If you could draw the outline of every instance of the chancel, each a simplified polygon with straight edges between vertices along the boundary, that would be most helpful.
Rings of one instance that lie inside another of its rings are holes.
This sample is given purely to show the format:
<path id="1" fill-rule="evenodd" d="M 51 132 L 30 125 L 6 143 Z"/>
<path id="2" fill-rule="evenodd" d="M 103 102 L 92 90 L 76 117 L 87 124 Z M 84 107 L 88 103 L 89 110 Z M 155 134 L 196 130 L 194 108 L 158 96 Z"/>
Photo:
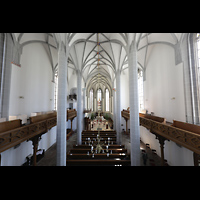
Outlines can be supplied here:
<path id="1" fill-rule="evenodd" d="M 200 33 L 194 33 L 0 33 L 0 166 L 150 166 L 200 166 L 200 45 Z"/>

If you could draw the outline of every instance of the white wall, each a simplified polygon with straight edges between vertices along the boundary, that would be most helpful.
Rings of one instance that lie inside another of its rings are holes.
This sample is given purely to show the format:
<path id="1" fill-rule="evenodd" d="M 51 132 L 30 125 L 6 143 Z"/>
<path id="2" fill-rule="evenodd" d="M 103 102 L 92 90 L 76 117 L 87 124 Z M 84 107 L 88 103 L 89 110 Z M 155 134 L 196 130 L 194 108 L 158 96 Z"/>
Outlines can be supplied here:
<path id="1" fill-rule="evenodd" d="M 148 113 L 154 112 L 155 115 L 165 117 L 168 122 L 173 122 L 173 119 L 184 121 L 186 120 L 185 113 L 184 87 L 183 82 L 183 64 L 175 65 L 174 50 L 169 46 L 161 44 L 154 46 L 151 50 L 151 54 L 149 58 L 147 63 L 146 76 L 146 81 L 144 81 L 144 106 L 148 111 Z"/>
<path id="2" fill-rule="evenodd" d="M 54 109 L 54 84 L 52 81 L 52 74 L 51 67 L 48 56 L 44 47 L 43 44 L 36 43 L 25 46 L 21 57 L 21 67 L 15 66 L 17 65 L 12 65 L 11 84 L 10 100 L 10 104 L 9 115 L 14 116 L 21 114 L 25 114 L 29 117 L 33 111 L 34 112 L 49 111 Z M 11 148 L 1 153 L 1 165 L 4 166 L 15 166 L 22 165 L 26 161 L 25 157 L 33 153 L 33 147 L 31 141 L 27 142 L 21 143 L 19 147 L 15 149 Z M 42 138 L 39 143 L 39 148 L 47 150 L 50 146 L 56 142 L 56 127 L 53 127 L 50 131 L 42 136 Z M 20 100 L 19 96 L 23 96 L 24 98 Z"/>
<path id="3" fill-rule="evenodd" d="M 73 70 L 70 68 L 68 68 L 68 95 L 70 94 L 70 90 L 73 88 L 77 88 L 77 76 L 75 70 Z M 75 131 L 77 128 L 77 117 L 75 117 L 72 124 L 72 129 Z M 74 101 L 68 100 L 68 104 L 71 103 L 73 103 L 73 109 L 76 109 L 77 111 L 77 101 Z M 71 122 L 69 119 L 68 123 L 68 127 L 71 128 Z"/>
<path id="4" fill-rule="evenodd" d="M 28 45 L 23 48 L 23 53 L 21 57 L 21 67 L 19 67 L 12 65 L 11 85 L 10 102 L 10 109 L 9 111 L 10 115 L 26 114 L 30 117 L 31 112 L 49 111 L 54 109 L 53 101 L 54 97 L 54 84 L 52 81 L 52 73 L 50 64 L 48 56 L 42 44 L 37 43 L 35 44 Z M 19 96 L 23 96 L 25 98 L 20 100 Z"/>
<path id="5" fill-rule="evenodd" d="M 126 70 L 122 71 L 121 76 L 121 109 L 124 110 L 122 109 L 126 109 L 130 106 L 129 103 L 129 76 L 128 72 L 129 72 L 127 68 Z"/>
<path id="6" fill-rule="evenodd" d="M 121 110 L 126 109 L 130 106 L 129 101 L 129 72 L 128 74 L 129 70 L 127 69 L 121 72 Z M 126 130 L 126 122 L 124 118 L 122 116 L 121 120 L 121 124 L 123 124 L 123 126 L 121 126 L 121 130 L 122 129 Z M 129 119 L 128 121 L 128 129 L 129 127 Z"/>
<path id="7" fill-rule="evenodd" d="M 182 121 L 186 121 L 185 112 L 184 86 L 183 81 L 183 63 L 178 64 L 180 65 L 175 65 L 175 58 L 174 49 L 169 46 L 161 44 L 150 46 L 151 52 L 147 60 L 146 79 L 144 82 L 144 106 L 148 111 L 148 113 L 155 112 L 153 113 L 157 116 L 165 117 L 168 122 L 173 122 L 173 119 Z M 175 143 L 171 141 L 165 141 L 164 150 L 165 157 L 170 165 L 175 166 L 193 166 L 193 152 L 183 147 L 180 147 Z M 158 155 L 160 156 L 160 146 L 159 142 L 152 133 L 149 132 L 146 128 L 141 126 L 140 131 L 141 140 L 145 143 L 149 143 L 151 148 L 156 150 Z"/>

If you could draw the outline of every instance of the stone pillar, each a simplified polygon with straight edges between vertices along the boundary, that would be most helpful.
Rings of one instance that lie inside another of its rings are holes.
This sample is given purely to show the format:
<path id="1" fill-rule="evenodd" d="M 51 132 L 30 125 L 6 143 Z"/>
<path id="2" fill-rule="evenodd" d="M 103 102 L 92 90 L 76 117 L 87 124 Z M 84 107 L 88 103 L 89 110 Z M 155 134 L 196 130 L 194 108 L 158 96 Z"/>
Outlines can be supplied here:
<path id="1" fill-rule="evenodd" d="M 83 102 L 82 115 L 83 116 L 82 119 L 82 129 L 85 130 L 85 126 L 84 119 L 85 115 L 83 111 L 86 109 L 85 103 L 86 93 L 86 88 L 83 88 Z"/>
<path id="2" fill-rule="evenodd" d="M 118 69 L 116 76 L 116 123 L 117 139 L 117 143 L 120 144 L 121 144 L 121 81 L 120 72 Z"/>
<path id="3" fill-rule="evenodd" d="M 96 112 L 96 106 L 97 102 L 96 97 L 92 98 L 94 99 L 93 104 L 94 111 Z"/>
<path id="4" fill-rule="evenodd" d="M 111 114 L 112 110 L 112 101 L 111 103 L 112 99 L 110 95 L 109 96 L 109 111 Z"/>
<path id="5" fill-rule="evenodd" d="M 13 41 L 10 33 L 1 33 L 1 36 L 4 37 L 4 40 L 1 39 L 1 42 L 3 42 L 1 51 L 0 49 L 0 59 L 2 59 L 0 62 L 0 118 L 6 118 L 7 122 L 9 119 L 9 109 L 10 95 L 11 77 L 12 68 L 11 66 L 13 50 Z M 2 60 L 2 64 L 1 62 Z"/>
<path id="6" fill-rule="evenodd" d="M 113 120 L 114 124 L 113 127 L 115 131 L 116 129 L 116 92 L 114 87 L 113 89 Z M 114 84 L 113 83 L 113 85 L 114 85 Z"/>
<path id="7" fill-rule="evenodd" d="M 83 88 L 83 110 L 87 108 L 85 104 L 87 103 L 85 101 L 86 97 L 86 88 Z"/>
<path id="8" fill-rule="evenodd" d="M 130 48 L 128 57 L 129 71 L 129 92 L 130 112 L 130 131 L 131 151 L 131 166 L 139 166 L 140 164 L 140 137 L 139 118 L 139 108 L 138 89 L 138 77 L 137 58 L 137 54 L 136 43 L 134 42 L 132 42 Z"/>
<path id="9" fill-rule="evenodd" d="M 90 97 L 88 97 L 87 100 L 87 109 L 90 110 L 91 108 L 91 112 L 93 110 L 90 104 Z"/>
<path id="10" fill-rule="evenodd" d="M 82 85 L 81 87 L 82 83 L 81 73 L 78 69 L 77 71 L 77 144 L 80 145 L 82 144 L 81 131 L 82 133 L 82 111 L 83 113 L 82 106 L 81 98 L 82 94 L 81 96 L 82 90 Z"/>
<path id="11" fill-rule="evenodd" d="M 57 166 L 66 166 L 66 119 L 66 113 L 67 91 L 67 66 L 68 52 L 68 48 L 66 48 L 67 53 L 65 54 L 64 46 L 61 44 L 59 45 L 58 58 L 58 91 L 57 110 L 57 139 L 56 137 L 57 143 Z"/>

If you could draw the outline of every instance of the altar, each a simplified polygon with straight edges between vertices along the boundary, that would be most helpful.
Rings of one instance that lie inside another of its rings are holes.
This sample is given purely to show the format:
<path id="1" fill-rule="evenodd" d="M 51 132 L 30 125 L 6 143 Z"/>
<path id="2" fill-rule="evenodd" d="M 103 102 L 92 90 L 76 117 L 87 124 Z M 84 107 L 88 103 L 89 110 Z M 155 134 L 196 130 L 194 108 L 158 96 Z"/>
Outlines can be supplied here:
<path id="1" fill-rule="evenodd" d="M 111 128 L 110 128 L 107 120 L 102 117 L 104 116 L 99 117 L 101 116 L 97 117 L 96 116 L 96 120 L 95 118 L 91 123 L 91 130 L 97 130 L 99 127 L 99 131 L 100 129 L 103 130 L 111 130 Z"/>
<path id="2" fill-rule="evenodd" d="M 104 117 L 102 116 L 98 116 L 97 115 L 96 120 L 101 121 L 105 120 L 104 119 Z"/>

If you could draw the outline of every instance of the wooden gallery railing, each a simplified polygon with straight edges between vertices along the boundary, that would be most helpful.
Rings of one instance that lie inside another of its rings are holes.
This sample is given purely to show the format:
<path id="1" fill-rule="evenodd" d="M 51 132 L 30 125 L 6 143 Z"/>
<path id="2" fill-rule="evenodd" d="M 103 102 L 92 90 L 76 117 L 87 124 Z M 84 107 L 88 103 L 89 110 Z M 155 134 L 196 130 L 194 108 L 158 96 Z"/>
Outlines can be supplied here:
<path id="1" fill-rule="evenodd" d="M 161 149 L 161 155 L 162 165 L 164 165 L 164 144 L 165 140 L 170 140 L 192 151 L 197 154 L 200 154 L 200 126 L 183 122 L 178 122 L 180 121 L 173 120 L 173 124 L 171 125 L 166 124 L 166 122 L 165 118 L 143 114 L 139 113 L 140 126 L 146 127 L 153 135 L 154 133 L 156 137 L 159 141 Z"/>
<path id="2" fill-rule="evenodd" d="M 20 119 L 10 121 L 2 122 L 0 124 L 0 153 L 23 142 L 26 141 L 32 141 L 33 147 L 33 165 L 36 166 L 36 154 L 39 140 L 40 140 L 42 135 L 46 133 L 53 127 L 57 125 L 57 113 L 55 112 L 53 113 L 40 115 L 32 117 L 30 117 L 30 123 L 31 124 L 22 126 L 21 121 Z M 69 120 L 73 115 L 73 119 L 76 115 L 76 111 L 75 110 L 73 114 L 72 111 L 68 117 Z"/>
<path id="3" fill-rule="evenodd" d="M 130 119 L 130 115 L 129 110 L 127 110 L 123 109 L 121 112 L 121 116 L 125 119 L 126 123 L 126 129 L 125 133 L 129 134 L 128 133 L 128 120 Z"/>
<path id="4" fill-rule="evenodd" d="M 71 129 L 69 133 L 67 135 L 67 139 L 73 132 L 72 126 L 73 120 L 77 115 L 77 112 L 74 108 L 73 110 L 67 110 L 67 121 L 70 120 L 71 120 Z"/>

